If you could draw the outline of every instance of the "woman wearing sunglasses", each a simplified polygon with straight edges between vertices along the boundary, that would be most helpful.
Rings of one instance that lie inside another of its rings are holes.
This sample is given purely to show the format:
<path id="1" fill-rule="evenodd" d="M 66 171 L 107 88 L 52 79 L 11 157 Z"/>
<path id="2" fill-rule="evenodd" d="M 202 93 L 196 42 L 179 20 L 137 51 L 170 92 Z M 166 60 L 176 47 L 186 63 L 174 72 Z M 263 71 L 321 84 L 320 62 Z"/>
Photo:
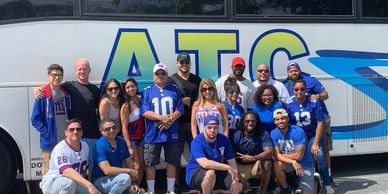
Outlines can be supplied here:
<path id="1" fill-rule="evenodd" d="M 204 124 L 203 122 L 205 117 L 209 115 L 215 115 L 219 120 L 219 132 L 227 136 L 228 138 L 229 132 L 228 121 L 228 117 L 226 109 L 223 103 L 219 99 L 217 93 L 215 84 L 213 80 L 209 79 L 205 79 L 200 82 L 199 89 L 198 100 L 194 102 L 192 110 L 191 123 L 191 130 L 192 136 L 194 139 L 197 135 L 199 130 L 201 134 L 204 130 Z"/>
<path id="2" fill-rule="evenodd" d="M 121 127 L 119 113 L 120 115 L 120 108 L 124 101 L 119 82 L 115 79 L 111 79 L 105 83 L 103 90 L 100 100 L 99 109 L 100 120 L 107 118 L 111 119 L 115 121 L 116 126 Z"/>

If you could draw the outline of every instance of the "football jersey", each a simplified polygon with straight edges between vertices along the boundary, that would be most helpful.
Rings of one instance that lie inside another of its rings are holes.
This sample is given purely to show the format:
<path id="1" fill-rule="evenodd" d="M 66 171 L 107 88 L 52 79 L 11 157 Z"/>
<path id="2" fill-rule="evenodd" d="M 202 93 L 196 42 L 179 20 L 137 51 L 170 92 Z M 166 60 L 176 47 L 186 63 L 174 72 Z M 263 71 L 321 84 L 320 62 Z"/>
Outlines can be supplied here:
<path id="1" fill-rule="evenodd" d="M 289 102 L 285 105 L 287 112 L 289 113 L 290 123 L 296 125 L 300 127 L 304 130 L 306 134 L 308 139 L 315 136 L 317 124 L 318 121 L 323 121 L 325 117 L 324 116 L 323 111 L 320 100 L 309 100 L 306 96 L 306 100 L 301 104 L 298 103 L 294 95 Z"/>
<path id="2" fill-rule="evenodd" d="M 76 171 L 81 174 L 85 173 L 88 168 L 88 160 L 89 150 L 88 146 L 85 142 L 81 141 L 80 150 L 78 151 L 74 150 L 65 140 L 60 141 L 54 148 L 51 154 L 51 157 L 49 165 L 49 169 L 47 173 L 43 177 L 40 186 L 44 194 L 54 178 L 59 176 L 63 176 L 63 171 L 69 168 L 73 168 Z"/>
<path id="3" fill-rule="evenodd" d="M 204 118 L 208 116 L 209 115 L 213 115 L 218 118 L 218 120 L 219 126 L 218 124 L 219 129 L 219 133 L 223 134 L 224 132 L 223 124 L 222 120 L 222 116 L 221 112 L 217 106 L 218 105 L 214 105 L 212 108 L 208 109 L 202 108 L 204 107 L 199 107 L 196 113 L 195 112 L 195 117 L 196 119 L 199 132 L 200 133 L 202 133 L 203 132 L 205 128 L 204 123 Z"/>
<path id="4" fill-rule="evenodd" d="M 142 116 L 145 112 L 150 111 L 160 115 L 168 115 L 172 114 L 176 111 L 183 113 L 183 107 L 182 98 L 176 87 L 172 85 L 167 85 L 163 88 L 159 88 L 155 84 L 144 89 L 142 94 L 140 106 L 140 113 Z M 164 130 L 160 130 L 157 126 L 158 124 L 158 120 L 153 120 L 146 118 L 145 143 L 149 144 L 151 143 L 174 142 L 179 142 L 178 123 L 178 119 L 176 119 L 169 129 Z"/>
<path id="5" fill-rule="evenodd" d="M 232 137 L 237 130 L 238 125 L 240 121 L 241 117 L 244 112 L 244 108 L 238 104 L 237 103 L 234 107 L 227 101 L 229 100 L 225 100 L 224 103 L 225 106 L 228 114 L 229 133 L 229 136 Z"/>

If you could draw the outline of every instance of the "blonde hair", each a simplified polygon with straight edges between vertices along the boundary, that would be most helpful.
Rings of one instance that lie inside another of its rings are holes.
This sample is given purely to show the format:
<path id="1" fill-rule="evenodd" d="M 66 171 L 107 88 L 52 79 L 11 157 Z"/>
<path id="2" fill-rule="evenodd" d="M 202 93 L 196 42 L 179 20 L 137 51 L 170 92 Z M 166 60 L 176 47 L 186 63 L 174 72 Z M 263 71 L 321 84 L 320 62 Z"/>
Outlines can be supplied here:
<path id="1" fill-rule="evenodd" d="M 214 88 L 214 94 L 212 100 L 213 100 L 215 104 L 221 103 L 220 99 L 219 98 L 217 93 L 217 89 L 215 84 L 213 80 L 209 79 L 204 79 L 200 82 L 199 87 L 198 96 L 198 100 L 194 103 L 197 105 L 202 106 L 204 104 L 205 100 L 203 97 L 201 90 L 205 84 L 209 86 Z"/>

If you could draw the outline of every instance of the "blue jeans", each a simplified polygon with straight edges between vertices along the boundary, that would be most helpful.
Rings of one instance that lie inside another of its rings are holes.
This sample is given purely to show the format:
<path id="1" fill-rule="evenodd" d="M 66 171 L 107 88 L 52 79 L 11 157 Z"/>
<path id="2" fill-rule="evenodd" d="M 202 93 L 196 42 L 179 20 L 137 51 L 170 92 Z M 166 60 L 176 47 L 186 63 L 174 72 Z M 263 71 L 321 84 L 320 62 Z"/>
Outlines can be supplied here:
<path id="1" fill-rule="evenodd" d="M 89 169 L 88 167 L 90 174 L 92 171 L 92 170 L 94 163 L 93 156 L 93 152 L 94 146 L 98 139 L 86 138 L 82 138 L 82 141 L 86 142 L 89 148 L 89 154 L 88 159 Z"/>
<path id="2" fill-rule="evenodd" d="M 121 173 L 121 174 L 110 176 L 105 176 L 101 177 L 94 181 L 94 184 L 98 190 L 102 193 L 116 194 L 120 194 L 124 192 L 127 188 L 128 189 L 132 181 L 130 175 L 129 175 L 125 173 Z"/>
<path id="3" fill-rule="evenodd" d="M 323 182 L 325 186 L 330 185 L 331 185 L 331 181 L 330 179 L 328 167 L 327 162 L 325 158 L 323 138 L 322 140 L 322 137 L 319 143 L 319 148 L 317 156 L 315 159 L 317 161 L 319 172 L 322 178 Z M 315 135 L 309 139 L 308 149 L 311 153 L 311 148 L 314 142 Z"/>
<path id="4" fill-rule="evenodd" d="M 74 193 L 81 194 L 87 194 L 89 193 L 87 189 L 84 187 L 79 185 L 70 179 L 66 177 L 62 176 L 59 176 L 55 178 L 54 177 L 50 185 L 44 193 L 45 194 L 76 194 Z"/>

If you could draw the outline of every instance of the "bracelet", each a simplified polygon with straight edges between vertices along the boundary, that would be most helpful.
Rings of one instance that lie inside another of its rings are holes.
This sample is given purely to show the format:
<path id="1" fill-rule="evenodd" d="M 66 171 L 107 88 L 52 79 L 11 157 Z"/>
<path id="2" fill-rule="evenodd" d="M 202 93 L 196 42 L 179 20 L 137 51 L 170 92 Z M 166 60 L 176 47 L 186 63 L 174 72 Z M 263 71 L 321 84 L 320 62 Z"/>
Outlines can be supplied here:
<path id="1" fill-rule="evenodd" d="M 252 161 L 256 161 L 256 157 L 254 156 L 250 156 L 252 157 Z"/>
<path id="2" fill-rule="evenodd" d="M 295 159 L 292 163 L 292 166 L 294 166 L 297 162 Z"/>

